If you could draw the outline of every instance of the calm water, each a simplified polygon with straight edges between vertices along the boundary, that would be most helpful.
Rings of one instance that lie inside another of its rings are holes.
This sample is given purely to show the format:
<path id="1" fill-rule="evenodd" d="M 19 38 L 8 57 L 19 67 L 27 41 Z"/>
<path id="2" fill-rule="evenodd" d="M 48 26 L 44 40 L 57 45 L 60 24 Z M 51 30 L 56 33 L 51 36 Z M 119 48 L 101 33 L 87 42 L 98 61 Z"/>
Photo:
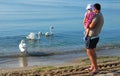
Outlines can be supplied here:
<path id="1" fill-rule="evenodd" d="M 82 23 L 85 11 L 86 5 L 89 3 L 94 3 L 98 2 L 98 0 L 94 0 L 90 1 L 86 0 L 58 0 L 60 1 L 54 0 L 6 0 L 1 0 L 0 3 L 0 56 L 17 55 L 19 54 L 19 50 L 18 45 L 23 38 L 26 42 L 28 47 L 28 52 L 34 52 L 40 53 L 42 52 L 46 54 L 47 53 L 52 53 L 56 54 L 61 52 L 64 53 L 70 51 L 71 53 L 75 50 L 80 50 L 84 49 L 83 31 L 83 25 Z M 103 46 L 105 47 L 110 46 L 115 47 L 116 45 L 119 46 L 120 44 L 120 26 L 119 28 L 120 22 L 119 23 L 120 14 L 120 1 L 118 0 L 100 0 L 99 2 L 102 6 L 102 12 L 104 16 L 105 20 L 104 26 L 101 35 L 101 39 L 99 45 L 99 46 Z M 37 40 L 35 41 L 28 40 L 24 37 L 26 36 L 31 32 L 33 32 L 37 34 L 38 32 L 42 32 L 43 34 L 49 30 L 50 25 L 53 25 L 54 27 L 53 31 L 54 35 L 53 37 L 47 37 L 47 38 L 43 35 L 41 37 L 40 41 Z"/>

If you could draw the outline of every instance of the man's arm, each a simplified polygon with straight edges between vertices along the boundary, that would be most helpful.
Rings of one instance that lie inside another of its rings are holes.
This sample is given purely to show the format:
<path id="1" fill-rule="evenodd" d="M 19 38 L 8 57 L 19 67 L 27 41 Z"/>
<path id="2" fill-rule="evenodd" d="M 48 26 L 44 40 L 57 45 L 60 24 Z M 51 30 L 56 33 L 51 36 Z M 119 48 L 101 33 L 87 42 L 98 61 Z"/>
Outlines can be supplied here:
<path id="1" fill-rule="evenodd" d="M 94 21 L 92 21 L 89 26 L 89 29 L 91 29 L 95 27 L 96 22 Z"/>
<path id="2" fill-rule="evenodd" d="M 96 16 L 92 21 L 89 26 L 89 29 L 91 29 L 95 27 L 97 20 Z"/>

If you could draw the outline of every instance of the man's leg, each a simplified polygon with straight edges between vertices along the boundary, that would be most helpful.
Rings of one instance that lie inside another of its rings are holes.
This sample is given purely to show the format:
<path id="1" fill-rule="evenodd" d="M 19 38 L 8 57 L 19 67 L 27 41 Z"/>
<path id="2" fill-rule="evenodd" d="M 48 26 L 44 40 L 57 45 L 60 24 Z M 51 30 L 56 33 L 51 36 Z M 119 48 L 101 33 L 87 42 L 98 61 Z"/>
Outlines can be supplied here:
<path id="1" fill-rule="evenodd" d="M 92 52 L 94 60 L 94 67 L 93 71 L 98 71 L 97 60 L 96 49 L 93 49 L 93 52 Z"/>
<path id="2" fill-rule="evenodd" d="M 87 54 L 90 60 L 91 64 L 91 69 L 93 72 L 98 70 L 97 63 L 97 58 L 95 49 L 87 49 Z"/>

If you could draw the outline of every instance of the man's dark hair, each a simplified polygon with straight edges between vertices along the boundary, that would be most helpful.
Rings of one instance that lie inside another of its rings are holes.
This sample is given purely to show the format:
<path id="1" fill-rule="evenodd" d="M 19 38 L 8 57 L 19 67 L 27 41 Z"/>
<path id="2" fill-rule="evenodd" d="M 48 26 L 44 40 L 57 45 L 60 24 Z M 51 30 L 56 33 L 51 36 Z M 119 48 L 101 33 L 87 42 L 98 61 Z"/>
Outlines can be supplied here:
<path id="1" fill-rule="evenodd" d="M 95 3 L 94 6 L 95 9 L 100 10 L 101 10 L 101 5 L 99 3 Z"/>

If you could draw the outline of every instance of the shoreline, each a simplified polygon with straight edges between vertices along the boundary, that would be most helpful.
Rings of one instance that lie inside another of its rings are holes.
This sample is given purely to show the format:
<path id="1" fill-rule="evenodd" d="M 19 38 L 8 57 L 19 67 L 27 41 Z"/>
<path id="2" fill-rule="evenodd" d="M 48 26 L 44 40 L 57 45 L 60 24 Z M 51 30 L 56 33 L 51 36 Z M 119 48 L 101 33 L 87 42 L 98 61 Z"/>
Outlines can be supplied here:
<path id="1" fill-rule="evenodd" d="M 62 64 L 71 63 L 71 61 L 75 60 L 78 61 L 75 59 L 81 59 L 79 58 L 87 57 L 85 50 L 83 54 L 83 51 L 81 55 L 81 52 L 70 53 L 66 54 L 68 53 L 61 55 L 63 54 L 57 55 L 47 56 L 43 56 L 39 57 L 41 56 L 25 57 L 26 56 L 15 58 L 7 58 L 9 57 L 5 58 L 1 58 L 0 61 L 1 59 L 0 64 L 0 69 L 11 68 L 16 68 L 25 67 L 40 66 L 46 66 L 50 65 L 51 66 L 58 65 Z M 97 55 L 100 56 L 119 56 L 120 54 L 120 48 L 117 48 L 113 49 L 107 49 L 97 50 Z"/>
<path id="2" fill-rule="evenodd" d="M 79 66 L 81 69 L 81 67 L 84 68 L 88 67 L 90 65 L 88 64 L 87 65 L 86 67 L 86 64 L 82 63 L 86 61 L 88 62 L 86 63 L 89 63 L 88 61 L 90 60 L 85 59 L 87 58 L 87 56 L 83 57 L 82 58 L 78 56 L 79 57 L 74 57 L 70 59 L 69 59 L 65 62 L 58 64 L 50 64 L 49 62 L 49 65 L 38 65 L 30 66 L 19 67 L 5 68 L 0 69 L 0 73 L 1 71 L 3 75 L 3 73 L 6 74 L 11 74 L 16 72 L 21 73 L 24 71 L 27 71 L 24 73 L 28 73 L 30 71 L 36 71 L 35 68 L 48 67 L 55 68 L 53 67 L 57 68 L 66 67 L 72 66 L 73 67 Z M 105 65 L 106 64 L 106 66 L 112 64 L 116 64 L 116 62 L 119 62 L 120 64 L 120 58 L 119 60 L 115 60 L 114 62 L 114 57 L 116 58 L 117 57 L 120 55 L 120 50 L 118 47 L 117 49 L 113 49 L 99 50 L 97 51 L 98 57 L 98 58 L 101 57 L 106 57 L 107 56 L 108 57 L 107 60 L 110 56 L 111 58 L 112 56 L 113 60 L 109 59 L 108 61 L 104 61 L 105 63 L 101 63 L 101 62 L 97 64 L 101 65 Z M 117 67 L 120 71 L 120 66 L 118 66 Z M 83 59 L 83 61 L 80 60 Z M 27 63 L 24 64 L 25 66 L 26 64 Z M 23 66 L 23 64 L 21 65 Z M 115 68 L 114 69 L 115 71 Z M 108 72 L 107 73 L 108 75 Z"/>

